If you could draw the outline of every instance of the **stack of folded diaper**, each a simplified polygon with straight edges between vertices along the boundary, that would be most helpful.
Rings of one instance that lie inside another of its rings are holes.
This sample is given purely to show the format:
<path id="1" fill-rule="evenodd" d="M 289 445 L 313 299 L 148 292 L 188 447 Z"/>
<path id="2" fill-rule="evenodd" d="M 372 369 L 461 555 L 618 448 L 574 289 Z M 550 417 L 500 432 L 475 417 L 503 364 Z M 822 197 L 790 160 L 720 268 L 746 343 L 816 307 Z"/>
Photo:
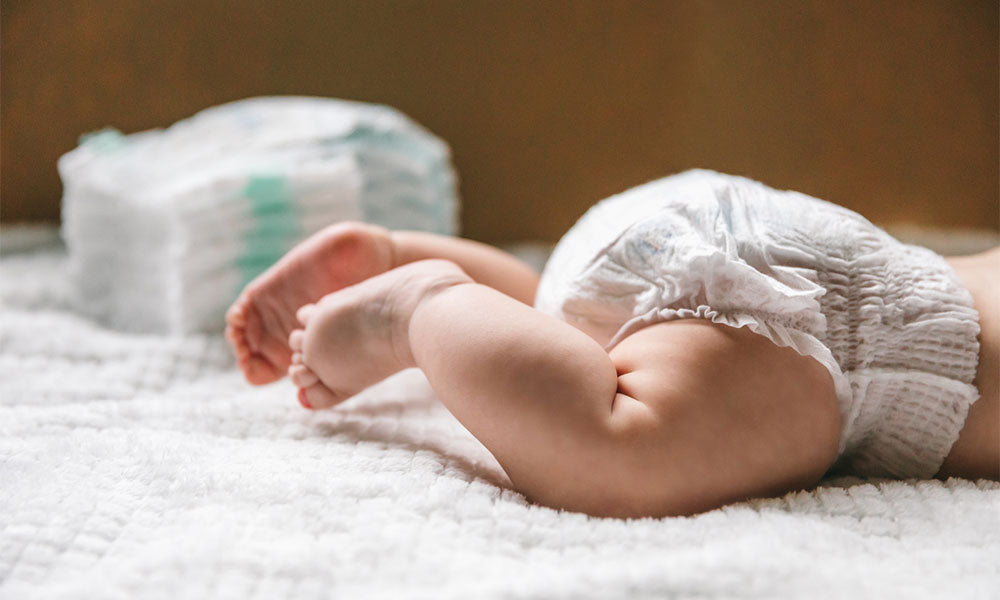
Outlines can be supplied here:
<path id="1" fill-rule="evenodd" d="M 60 158 L 59 169 L 64 185 L 62 234 L 66 243 L 80 306 L 85 312 L 116 327 L 137 331 L 182 333 L 220 331 L 225 311 L 242 287 L 302 239 L 325 226 L 342 220 L 363 220 L 388 227 L 455 233 L 458 207 L 455 176 L 446 144 L 390 107 L 319 98 L 269 97 L 244 100 L 208 109 L 165 129 L 125 135 L 111 129 L 84 136 L 79 147 Z"/>

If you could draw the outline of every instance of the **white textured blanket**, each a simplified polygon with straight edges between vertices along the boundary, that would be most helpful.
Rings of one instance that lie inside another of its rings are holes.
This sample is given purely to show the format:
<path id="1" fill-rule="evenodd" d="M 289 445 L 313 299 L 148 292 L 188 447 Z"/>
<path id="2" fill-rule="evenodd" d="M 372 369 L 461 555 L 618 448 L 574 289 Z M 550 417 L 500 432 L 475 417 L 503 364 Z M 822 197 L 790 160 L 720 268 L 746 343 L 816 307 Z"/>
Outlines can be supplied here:
<path id="1" fill-rule="evenodd" d="M 65 280 L 65 255 L 57 249 L 3 257 L 0 269 L 0 598 L 471 598 L 486 597 L 577 598 L 704 597 L 748 598 L 813 597 L 995 598 L 1000 587 L 1000 484 L 985 482 L 831 480 L 818 489 L 731 506 L 692 518 L 629 521 L 591 518 L 530 505 L 504 486 L 504 477 L 493 459 L 436 401 L 419 372 L 404 372 L 334 411 L 308 413 L 300 409 L 287 382 L 257 389 L 242 384 L 221 338 L 136 336 L 106 330 L 73 313 Z"/>

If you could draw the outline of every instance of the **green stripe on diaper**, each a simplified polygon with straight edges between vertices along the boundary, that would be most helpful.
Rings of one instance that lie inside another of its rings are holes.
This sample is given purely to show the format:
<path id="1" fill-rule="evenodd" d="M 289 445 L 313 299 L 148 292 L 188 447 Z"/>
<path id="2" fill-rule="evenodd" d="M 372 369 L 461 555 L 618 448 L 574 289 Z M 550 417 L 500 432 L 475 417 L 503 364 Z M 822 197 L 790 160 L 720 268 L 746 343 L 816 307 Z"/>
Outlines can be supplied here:
<path id="1" fill-rule="evenodd" d="M 243 235 L 244 243 L 243 251 L 236 261 L 242 275 L 241 288 L 251 281 L 268 267 L 282 257 L 302 235 L 302 228 L 296 204 L 293 202 L 294 196 L 287 179 L 280 175 L 253 175 L 241 193 L 248 201 L 254 223 Z"/>
<path id="2" fill-rule="evenodd" d="M 79 141 L 80 145 L 89 147 L 101 154 L 108 154 L 118 150 L 126 145 L 126 140 L 124 135 L 116 129 L 112 128 L 107 128 L 84 134 L 80 136 Z"/>

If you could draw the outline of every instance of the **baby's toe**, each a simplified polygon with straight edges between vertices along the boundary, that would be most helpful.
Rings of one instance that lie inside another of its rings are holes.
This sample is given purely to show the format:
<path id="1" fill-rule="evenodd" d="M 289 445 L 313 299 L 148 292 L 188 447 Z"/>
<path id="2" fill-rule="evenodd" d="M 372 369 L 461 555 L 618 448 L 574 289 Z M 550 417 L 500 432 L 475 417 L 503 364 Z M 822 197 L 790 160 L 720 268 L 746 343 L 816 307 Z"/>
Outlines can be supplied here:
<path id="1" fill-rule="evenodd" d="M 260 352 L 262 347 L 266 344 L 266 340 L 275 336 L 265 334 L 259 314 L 252 306 L 247 306 L 243 314 L 245 322 L 245 340 L 252 351 L 256 352 Z"/>
<path id="2" fill-rule="evenodd" d="M 229 308 L 226 313 L 225 318 L 226 323 L 231 326 L 240 328 L 245 327 L 246 321 L 246 303 L 242 297 L 234 302 Z"/>
<path id="3" fill-rule="evenodd" d="M 293 384 L 300 388 L 307 388 L 317 383 L 319 380 L 313 371 L 306 366 L 301 364 L 293 364 L 289 369 L 288 373 Z"/>
<path id="4" fill-rule="evenodd" d="M 280 366 L 276 366 L 262 354 L 253 349 L 247 337 L 247 332 L 245 328 L 227 324 L 225 335 L 232 347 L 237 360 L 237 364 L 244 376 L 251 384 L 258 385 L 270 383 L 280 378 L 283 370 Z"/>
<path id="5" fill-rule="evenodd" d="M 304 326 L 308 325 L 308 322 L 314 313 L 316 309 L 316 304 L 307 304 L 299 308 L 296 314 L 296 317 L 300 323 Z"/>
<path id="6" fill-rule="evenodd" d="M 311 386 L 299 389 L 298 396 L 299 401 L 305 408 L 312 409 L 319 409 L 328 408 L 340 403 L 345 399 L 334 393 L 321 383 L 317 382 Z"/>
<path id="7" fill-rule="evenodd" d="M 239 298 L 229 309 L 226 314 L 227 334 L 236 346 L 244 346 L 254 352 L 259 352 L 263 344 L 264 334 L 259 316 L 252 304 Z"/>
<path id="8" fill-rule="evenodd" d="M 247 381 L 253 385 L 264 385 L 275 382 L 282 377 L 284 370 L 257 354 L 249 354 L 244 358 L 238 358 L 238 364 Z"/>
<path id="9" fill-rule="evenodd" d="M 242 358 L 244 355 L 249 354 L 249 349 L 245 339 L 245 333 L 243 328 L 231 325 L 227 325 L 225 329 L 225 337 L 228 341 L 236 354 L 237 358 Z"/>
<path id="10" fill-rule="evenodd" d="M 289 336 L 289 346 L 294 353 L 301 353 L 304 342 L 304 330 L 300 329 L 294 329 Z"/>

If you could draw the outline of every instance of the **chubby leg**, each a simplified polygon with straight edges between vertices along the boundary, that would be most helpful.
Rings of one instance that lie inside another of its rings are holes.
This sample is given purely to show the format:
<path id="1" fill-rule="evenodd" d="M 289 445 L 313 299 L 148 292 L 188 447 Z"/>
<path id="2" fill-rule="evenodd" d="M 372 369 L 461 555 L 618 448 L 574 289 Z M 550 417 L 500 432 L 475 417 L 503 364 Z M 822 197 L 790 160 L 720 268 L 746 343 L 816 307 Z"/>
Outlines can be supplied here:
<path id="1" fill-rule="evenodd" d="M 1000 247 L 972 256 L 948 258 L 951 264 L 972 295 L 975 308 L 979 311 L 981 329 L 979 362 L 974 382 L 981 396 L 971 407 L 958 439 L 947 456 L 937 476 L 941 478 L 953 477 L 1000 479 Z"/>
<path id="2" fill-rule="evenodd" d="M 477 281 L 495 288 L 523 302 L 532 303 L 539 276 L 530 267 L 507 253 L 477 242 L 419 232 L 393 232 L 368 224 L 349 222 L 331 226 L 310 237 L 247 286 L 228 311 L 226 333 L 235 351 L 239 365 L 250 384 L 272 383 L 283 376 L 289 366 L 291 351 L 287 344 L 289 333 L 298 325 L 294 315 L 301 306 L 318 301 L 326 295 L 404 264 L 431 258 L 444 258 L 457 263 Z"/>
<path id="3" fill-rule="evenodd" d="M 544 505 L 609 516 L 657 516 L 695 513 L 748 497 L 774 494 L 813 485 L 834 461 L 839 435 L 839 413 L 828 373 L 819 364 L 747 331 L 693 320 L 657 324 L 633 334 L 609 353 L 577 329 L 460 275 L 460 269 L 444 261 L 428 261 L 398 269 L 334 295 L 303 311 L 304 332 L 292 335 L 300 368 L 291 375 L 314 398 L 307 383 L 332 391 L 315 397 L 316 406 L 328 406 L 402 367 L 419 366 L 442 401 L 460 422 L 494 454 L 518 490 Z"/>

